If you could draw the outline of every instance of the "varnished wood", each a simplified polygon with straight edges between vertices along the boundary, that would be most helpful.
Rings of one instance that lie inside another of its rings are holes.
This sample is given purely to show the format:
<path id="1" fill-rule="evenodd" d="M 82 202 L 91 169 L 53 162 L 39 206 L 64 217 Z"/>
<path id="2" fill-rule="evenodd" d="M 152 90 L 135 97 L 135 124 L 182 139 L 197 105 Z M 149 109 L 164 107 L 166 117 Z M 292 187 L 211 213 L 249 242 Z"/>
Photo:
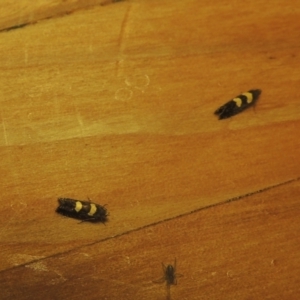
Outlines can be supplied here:
<path id="1" fill-rule="evenodd" d="M 299 221 L 299 139 L 300 113 L 297 96 L 300 79 L 298 49 L 300 24 L 297 20 L 299 10 L 292 1 L 280 1 L 272 7 L 263 1 L 248 1 L 229 5 L 226 1 L 168 1 L 132 1 L 117 2 L 97 1 L 89 3 L 80 1 L 64 1 L 38 9 L 22 3 L 28 9 L 19 15 L 15 6 L 2 6 L 2 29 L 20 25 L 16 18 L 31 20 L 29 26 L 0 33 L 1 76 L 0 81 L 0 147 L 1 161 L 0 236 L 2 255 L 0 259 L 0 299 L 32 299 L 38 296 L 44 299 L 166 299 L 166 287 L 151 282 L 162 277 L 161 263 L 172 264 L 177 257 L 178 271 L 184 275 L 171 290 L 171 299 L 225 299 L 280 299 L 294 299 L 299 293 Z M 83 223 L 55 214 L 58 197 L 67 197 L 95 202 L 106 206 L 110 214 L 107 225 Z M 218 107 L 242 92 L 258 88 L 263 90 L 256 106 L 228 120 L 219 121 L 213 113 Z M 240 197 L 239 201 L 225 202 Z"/>
<path id="2" fill-rule="evenodd" d="M 300 184 L 298 180 L 239 200 L 202 210 L 155 225 L 147 227 L 116 237 L 111 237 L 106 240 L 95 240 L 91 245 L 73 249 L 69 252 L 61 253 L 21 266 L 0 273 L 0 284 L 2 299 L 32 299 L 32 295 L 37 295 L 41 299 L 84 299 L 166 299 L 167 289 L 165 285 L 152 282 L 162 276 L 161 263 L 173 263 L 175 256 L 177 260 L 177 272 L 183 275 L 176 286 L 170 286 L 171 299 L 296 299 L 300 292 L 299 272 L 296 266 L 300 264 L 298 231 L 300 227 L 299 210 L 299 200 Z M 90 230 L 89 226 L 83 226 L 82 230 Z M 18 289 L 14 286 L 18 282 Z"/>
<path id="3" fill-rule="evenodd" d="M 35 24 L 37 22 L 50 18 L 54 18 L 61 17 L 66 15 L 77 11 L 91 8 L 95 6 L 103 6 L 111 4 L 118 2 L 118 0 L 60 0 L 62 1 L 50 0 L 45 2 L 43 1 L 34 1 L 23 0 L 19 1 L 8 1 L 1 3 L 0 8 L 0 31 L 7 31 L 14 30 L 20 28 L 24 26 Z"/>

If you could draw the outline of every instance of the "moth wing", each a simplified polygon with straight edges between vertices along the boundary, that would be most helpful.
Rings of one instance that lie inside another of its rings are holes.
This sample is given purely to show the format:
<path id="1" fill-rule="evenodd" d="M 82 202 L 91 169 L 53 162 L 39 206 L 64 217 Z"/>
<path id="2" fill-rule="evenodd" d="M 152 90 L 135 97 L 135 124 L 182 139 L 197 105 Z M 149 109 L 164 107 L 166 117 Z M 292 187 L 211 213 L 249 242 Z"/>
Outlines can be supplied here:
<path id="1" fill-rule="evenodd" d="M 238 113 L 240 110 L 239 108 L 234 101 L 229 101 L 218 109 L 216 110 L 215 114 L 219 115 L 219 119 L 223 119 L 228 118 Z"/>

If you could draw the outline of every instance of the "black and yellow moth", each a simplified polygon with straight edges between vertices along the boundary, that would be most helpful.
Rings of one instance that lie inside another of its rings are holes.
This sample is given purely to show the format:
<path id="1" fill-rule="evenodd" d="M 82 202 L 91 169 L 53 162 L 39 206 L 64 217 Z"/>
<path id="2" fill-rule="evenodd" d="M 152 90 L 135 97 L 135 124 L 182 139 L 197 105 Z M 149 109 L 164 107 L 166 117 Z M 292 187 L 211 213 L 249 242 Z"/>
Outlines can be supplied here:
<path id="1" fill-rule="evenodd" d="M 77 200 L 68 198 L 58 198 L 59 205 L 56 210 L 56 212 L 61 214 L 65 216 L 77 219 L 84 221 L 95 222 L 99 222 L 106 223 L 108 215 L 105 207 L 98 204 L 93 203 L 90 201 Z"/>
<path id="2" fill-rule="evenodd" d="M 250 90 L 234 98 L 226 103 L 215 111 L 215 114 L 219 116 L 219 119 L 225 119 L 233 116 L 241 112 L 254 104 L 259 97 L 260 93 L 261 95 L 261 90 L 257 89 L 255 90 Z"/>

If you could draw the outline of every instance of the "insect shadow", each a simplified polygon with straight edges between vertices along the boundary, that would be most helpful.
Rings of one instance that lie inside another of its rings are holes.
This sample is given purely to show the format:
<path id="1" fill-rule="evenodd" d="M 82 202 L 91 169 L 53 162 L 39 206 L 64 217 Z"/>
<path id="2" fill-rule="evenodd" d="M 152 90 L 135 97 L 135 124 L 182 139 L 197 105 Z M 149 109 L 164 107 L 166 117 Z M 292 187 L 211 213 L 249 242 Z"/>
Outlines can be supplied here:
<path id="1" fill-rule="evenodd" d="M 175 257 L 174 264 L 175 265 L 169 265 L 165 266 L 162 262 L 162 267 L 164 275 L 163 277 L 157 280 L 153 281 L 153 283 L 162 283 L 166 282 L 167 292 L 167 299 L 171 299 L 170 296 L 170 286 L 173 285 L 177 285 L 177 278 L 181 277 L 184 275 L 177 273 L 176 274 L 176 270 L 177 264 L 176 259 Z"/>

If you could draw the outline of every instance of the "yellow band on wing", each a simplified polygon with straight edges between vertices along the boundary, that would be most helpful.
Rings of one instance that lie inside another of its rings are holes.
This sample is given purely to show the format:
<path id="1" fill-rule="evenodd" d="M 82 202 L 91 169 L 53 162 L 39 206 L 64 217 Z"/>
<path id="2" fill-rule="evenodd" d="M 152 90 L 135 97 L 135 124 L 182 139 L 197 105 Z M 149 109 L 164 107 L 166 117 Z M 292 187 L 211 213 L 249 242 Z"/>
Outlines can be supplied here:
<path id="1" fill-rule="evenodd" d="M 242 104 L 242 100 L 239 98 L 235 98 L 231 100 L 234 101 L 238 107 L 241 107 Z"/>
<path id="2" fill-rule="evenodd" d="M 78 212 L 82 209 L 82 203 L 80 201 L 76 201 L 75 211 Z"/>
<path id="3" fill-rule="evenodd" d="M 241 94 L 247 97 L 247 102 L 248 104 L 252 102 L 253 100 L 253 94 L 248 92 Z"/>
<path id="4" fill-rule="evenodd" d="M 92 216 L 96 213 L 97 209 L 96 205 L 94 204 L 89 204 L 91 205 L 90 210 L 88 214 L 90 216 Z"/>

